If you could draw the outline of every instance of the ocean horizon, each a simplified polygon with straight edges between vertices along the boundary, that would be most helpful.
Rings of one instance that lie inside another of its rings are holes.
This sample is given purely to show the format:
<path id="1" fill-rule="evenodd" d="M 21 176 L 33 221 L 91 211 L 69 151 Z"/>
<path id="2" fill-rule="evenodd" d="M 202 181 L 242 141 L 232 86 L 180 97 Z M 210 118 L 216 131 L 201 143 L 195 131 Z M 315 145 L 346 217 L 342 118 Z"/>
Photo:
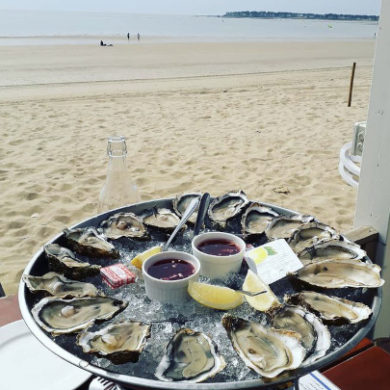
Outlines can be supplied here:
<path id="1" fill-rule="evenodd" d="M 112 42 L 118 44 L 127 42 L 126 34 L 130 32 L 130 42 L 135 41 L 137 32 L 141 34 L 141 38 L 149 40 L 186 41 L 242 41 L 297 40 L 311 41 L 316 40 L 341 40 L 374 39 L 379 23 L 363 21 L 338 21 L 295 19 L 277 19 L 225 18 L 217 16 L 137 14 L 57 11 L 20 11 L 0 10 L 0 45 L 45 44 L 86 44 L 95 43 L 97 38 L 112 37 Z"/>

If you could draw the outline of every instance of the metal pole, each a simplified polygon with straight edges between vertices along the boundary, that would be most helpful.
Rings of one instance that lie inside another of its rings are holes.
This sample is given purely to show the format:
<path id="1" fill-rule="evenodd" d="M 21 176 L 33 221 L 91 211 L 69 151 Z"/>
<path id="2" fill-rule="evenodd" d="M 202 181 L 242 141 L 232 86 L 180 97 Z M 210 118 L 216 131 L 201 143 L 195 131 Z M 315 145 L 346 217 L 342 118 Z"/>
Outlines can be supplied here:
<path id="1" fill-rule="evenodd" d="M 355 73 L 356 66 L 356 62 L 353 62 L 352 69 L 351 77 L 350 82 L 349 94 L 348 103 L 348 107 L 351 107 L 352 97 L 353 86 Z"/>

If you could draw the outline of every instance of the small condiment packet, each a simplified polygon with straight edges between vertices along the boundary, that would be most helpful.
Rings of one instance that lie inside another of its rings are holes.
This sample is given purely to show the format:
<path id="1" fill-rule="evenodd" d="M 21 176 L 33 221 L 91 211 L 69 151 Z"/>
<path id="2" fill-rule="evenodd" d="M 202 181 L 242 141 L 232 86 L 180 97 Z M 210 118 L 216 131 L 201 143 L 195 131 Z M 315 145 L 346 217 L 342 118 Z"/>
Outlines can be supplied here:
<path id="1" fill-rule="evenodd" d="M 105 282 L 112 288 L 117 288 L 121 286 L 127 284 L 132 283 L 136 280 L 136 275 L 129 270 L 126 266 L 120 263 L 118 263 L 113 265 L 101 268 L 100 272 L 102 276 L 104 282 Z"/>
<path id="2" fill-rule="evenodd" d="M 296 255 L 284 239 L 274 240 L 259 247 L 257 247 L 246 252 L 245 256 L 249 267 L 252 271 L 258 274 L 265 283 L 270 284 L 284 277 L 289 273 L 294 272 L 303 267 L 303 265 Z"/>
<path id="3" fill-rule="evenodd" d="M 316 370 L 304 376 L 299 379 L 299 389 L 302 390 L 342 390 L 337 386 L 335 385 L 328 379 L 318 371 Z"/>

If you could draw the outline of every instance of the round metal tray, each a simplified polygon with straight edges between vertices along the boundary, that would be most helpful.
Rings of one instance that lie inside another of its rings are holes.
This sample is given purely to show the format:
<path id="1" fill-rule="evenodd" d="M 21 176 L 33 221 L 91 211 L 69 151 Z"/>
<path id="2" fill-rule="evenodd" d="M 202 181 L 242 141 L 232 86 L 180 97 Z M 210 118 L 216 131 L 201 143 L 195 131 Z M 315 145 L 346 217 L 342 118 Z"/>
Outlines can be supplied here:
<path id="1" fill-rule="evenodd" d="M 330 352 L 310 365 L 287 373 L 269 383 L 264 382 L 261 378 L 257 379 L 228 381 L 219 382 L 212 379 L 204 383 L 172 382 L 165 382 L 150 378 L 139 377 L 111 371 L 97 366 L 90 361 L 81 358 L 75 354 L 72 348 L 68 348 L 66 342 L 59 343 L 37 325 L 31 314 L 31 309 L 38 299 L 35 295 L 31 293 L 22 281 L 19 287 L 19 305 L 24 320 L 31 331 L 39 341 L 55 354 L 75 365 L 96 375 L 101 376 L 122 384 L 138 388 L 179 389 L 234 389 L 265 388 L 269 389 L 284 383 L 296 380 L 307 373 L 325 366 L 329 365 L 359 343 L 374 325 L 379 313 L 381 298 L 381 289 L 353 289 L 358 296 L 358 300 L 370 306 L 373 312 L 369 319 L 358 324 L 348 325 L 345 332 L 336 332 L 337 346 Z M 98 215 L 77 224 L 73 228 L 78 227 L 97 226 L 109 216 L 119 211 L 131 211 L 137 214 L 156 206 L 171 208 L 172 199 L 161 199 L 152 201 L 143 202 Z M 48 271 L 48 266 L 42 247 L 34 256 L 23 271 L 27 274 L 41 275 Z M 271 286 L 280 298 L 283 297 L 284 290 L 294 291 L 289 282 L 284 280 L 283 284 L 276 282 Z M 297 213 L 293 211 L 272 205 L 267 205 L 282 215 L 292 215 Z M 61 241 L 62 233 L 52 239 L 49 243 Z M 339 290 L 337 295 L 344 296 Z M 349 289 L 342 289 L 346 294 Z M 67 338 L 72 336 L 60 336 Z"/>

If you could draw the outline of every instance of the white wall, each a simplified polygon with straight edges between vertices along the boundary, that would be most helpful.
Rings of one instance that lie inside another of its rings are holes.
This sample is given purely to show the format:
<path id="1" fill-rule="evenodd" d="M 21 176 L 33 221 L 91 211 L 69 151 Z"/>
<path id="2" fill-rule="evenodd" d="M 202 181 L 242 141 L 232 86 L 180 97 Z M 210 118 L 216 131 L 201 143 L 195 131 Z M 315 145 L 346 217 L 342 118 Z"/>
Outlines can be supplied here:
<path id="1" fill-rule="evenodd" d="M 374 70 L 369 109 L 359 184 L 357 204 L 355 219 L 355 227 L 370 225 L 380 232 L 380 241 L 377 254 L 378 263 L 382 265 L 383 271 L 382 277 L 386 280 L 383 290 L 383 298 L 381 311 L 375 329 L 374 337 L 390 337 L 390 331 L 390 210 L 390 0 L 383 0 L 376 46 Z"/>

